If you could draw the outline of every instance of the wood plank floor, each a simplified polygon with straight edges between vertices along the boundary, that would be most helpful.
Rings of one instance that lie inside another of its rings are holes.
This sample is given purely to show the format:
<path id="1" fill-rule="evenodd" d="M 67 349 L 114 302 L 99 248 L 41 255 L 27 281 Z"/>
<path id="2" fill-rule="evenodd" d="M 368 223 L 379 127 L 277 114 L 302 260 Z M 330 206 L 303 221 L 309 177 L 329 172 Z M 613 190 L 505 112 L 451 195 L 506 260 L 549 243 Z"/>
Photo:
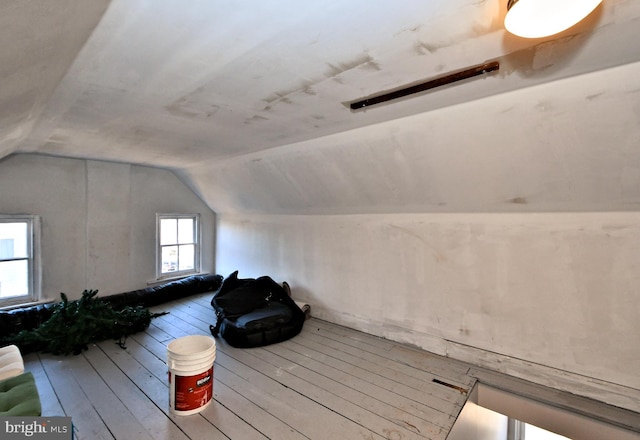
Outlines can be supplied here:
<path id="1" fill-rule="evenodd" d="M 214 402 L 199 413 L 188 416 L 175 416 L 170 413 L 166 358 L 166 345 L 175 338 L 193 334 L 209 335 L 209 325 L 215 322 L 215 316 L 209 302 L 211 294 L 204 294 L 156 307 L 153 311 L 170 311 L 168 315 L 154 319 L 147 331 L 128 338 L 126 351 L 110 340 L 94 345 L 80 355 L 65 357 L 33 353 L 25 356 L 25 367 L 35 375 L 43 406 L 43 416 L 71 416 L 78 439 L 120 439 L 124 440 L 171 439 L 445 439 L 468 397 L 462 390 L 471 390 L 476 381 L 464 365 L 421 351 L 312 318 L 306 322 L 301 334 L 286 342 L 255 349 L 234 349 L 218 338 L 214 372 Z"/>

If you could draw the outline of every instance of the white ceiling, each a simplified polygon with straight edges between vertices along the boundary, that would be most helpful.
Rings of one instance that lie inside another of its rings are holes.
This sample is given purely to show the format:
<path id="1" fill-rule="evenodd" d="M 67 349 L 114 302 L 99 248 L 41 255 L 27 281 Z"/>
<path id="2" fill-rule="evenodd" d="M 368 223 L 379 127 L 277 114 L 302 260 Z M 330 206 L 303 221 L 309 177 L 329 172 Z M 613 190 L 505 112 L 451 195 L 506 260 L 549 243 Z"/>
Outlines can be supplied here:
<path id="1" fill-rule="evenodd" d="M 636 0 L 607 0 L 584 22 L 558 36 L 537 40 L 520 39 L 507 33 L 502 26 L 507 0 L 328 0 L 321 2 L 290 0 L 112 0 L 3 0 L 0 4 L 0 157 L 24 151 L 173 168 L 217 212 L 322 213 L 552 210 L 615 210 L 640 208 L 640 3 Z M 354 100 L 492 60 L 501 62 L 501 71 L 363 111 L 351 111 L 346 104 Z"/>

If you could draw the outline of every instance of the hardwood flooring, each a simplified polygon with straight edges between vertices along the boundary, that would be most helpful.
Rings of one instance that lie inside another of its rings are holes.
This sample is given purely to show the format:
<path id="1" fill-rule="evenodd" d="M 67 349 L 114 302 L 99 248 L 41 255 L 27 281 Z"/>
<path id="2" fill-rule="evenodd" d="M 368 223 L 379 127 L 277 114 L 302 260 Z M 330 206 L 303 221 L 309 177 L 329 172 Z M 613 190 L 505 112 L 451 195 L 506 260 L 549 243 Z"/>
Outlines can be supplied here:
<path id="1" fill-rule="evenodd" d="M 123 350 L 111 340 L 96 344 L 80 355 L 65 357 L 33 353 L 25 356 L 25 367 L 35 375 L 43 406 L 43 416 L 71 416 L 77 439 L 163 440 L 207 439 L 445 439 L 476 382 L 466 366 L 435 355 L 312 318 L 306 322 L 301 334 L 286 342 L 253 349 L 235 349 L 218 338 L 214 374 L 214 401 L 197 415 L 181 416 L 170 414 L 166 358 L 166 345 L 175 338 L 193 334 L 209 335 L 209 325 L 215 322 L 209 293 L 166 304 L 152 309 L 171 313 L 155 319 L 146 331 L 129 337 Z"/>
<path id="2" fill-rule="evenodd" d="M 43 406 L 43 416 L 67 416 L 72 418 L 76 439 L 160 440 L 259 439 L 289 440 L 298 439 L 362 439 L 445 440 L 477 381 L 510 392 L 628 430 L 640 434 L 640 413 L 483 369 L 313 318 L 306 321 L 302 332 L 293 339 L 261 348 L 235 349 L 218 338 L 214 368 L 214 401 L 199 413 L 187 416 L 170 414 L 166 345 L 176 338 L 195 334 L 210 335 L 208 326 L 216 321 L 208 293 L 154 307 L 155 312 L 166 311 L 170 313 L 154 319 L 146 331 L 129 337 L 123 350 L 113 341 L 104 341 L 75 356 L 57 356 L 33 353 L 25 356 L 25 368 L 34 374 Z"/>

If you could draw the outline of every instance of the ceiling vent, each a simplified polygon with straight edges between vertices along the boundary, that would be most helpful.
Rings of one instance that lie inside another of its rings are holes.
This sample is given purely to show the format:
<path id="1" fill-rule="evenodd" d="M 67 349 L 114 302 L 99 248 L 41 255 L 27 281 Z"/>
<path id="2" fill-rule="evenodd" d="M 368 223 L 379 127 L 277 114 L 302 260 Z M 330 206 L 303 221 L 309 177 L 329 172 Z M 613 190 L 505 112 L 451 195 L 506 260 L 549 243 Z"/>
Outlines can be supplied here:
<path id="1" fill-rule="evenodd" d="M 499 61 L 493 61 L 478 65 L 459 71 L 447 74 L 424 82 L 383 93 L 370 96 L 349 104 L 350 110 L 357 110 L 423 92 L 428 90 L 447 85 L 478 76 L 499 70 Z"/>

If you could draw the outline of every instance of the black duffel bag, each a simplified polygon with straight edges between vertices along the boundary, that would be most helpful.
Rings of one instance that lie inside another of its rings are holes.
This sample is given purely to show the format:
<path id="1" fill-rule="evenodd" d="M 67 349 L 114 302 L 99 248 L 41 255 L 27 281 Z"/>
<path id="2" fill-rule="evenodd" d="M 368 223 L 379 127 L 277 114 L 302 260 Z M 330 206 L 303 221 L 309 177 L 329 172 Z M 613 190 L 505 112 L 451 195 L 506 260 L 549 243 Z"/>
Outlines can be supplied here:
<path id="1" fill-rule="evenodd" d="M 219 335 L 232 346 L 242 348 L 263 346 L 283 341 L 291 338 L 300 332 L 305 320 L 305 314 L 290 297 L 287 290 L 268 276 L 263 276 L 255 279 L 251 278 L 243 279 L 238 278 L 238 270 L 224 279 L 219 290 L 215 292 L 211 302 L 217 317 L 216 324 L 209 327 L 214 337 Z"/>

